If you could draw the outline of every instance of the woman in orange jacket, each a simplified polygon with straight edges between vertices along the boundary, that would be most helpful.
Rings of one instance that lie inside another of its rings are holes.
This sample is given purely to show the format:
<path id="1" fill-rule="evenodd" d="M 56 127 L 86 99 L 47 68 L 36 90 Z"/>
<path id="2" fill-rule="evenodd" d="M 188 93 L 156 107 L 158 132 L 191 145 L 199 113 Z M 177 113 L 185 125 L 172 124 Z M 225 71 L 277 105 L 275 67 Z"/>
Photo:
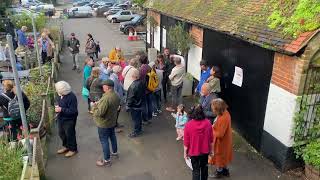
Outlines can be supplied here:
<path id="1" fill-rule="evenodd" d="M 209 164 L 213 165 L 217 168 L 213 177 L 217 178 L 221 178 L 224 176 L 228 177 L 229 175 L 230 177 L 229 171 L 227 167 L 230 163 L 231 162 L 233 157 L 232 146 L 232 134 L 231 121 L 231 117 L 227 109 L 227 104 L 222 99 L 218 98 L 219 99 L 214 99 L 212 102 L 212 109 L 213 113 L 217 115 L 217 116 L 212 127 L 213 129 L 213 145 L 212 149 L 213 149 L 212 155 L 209 159 Z"/>

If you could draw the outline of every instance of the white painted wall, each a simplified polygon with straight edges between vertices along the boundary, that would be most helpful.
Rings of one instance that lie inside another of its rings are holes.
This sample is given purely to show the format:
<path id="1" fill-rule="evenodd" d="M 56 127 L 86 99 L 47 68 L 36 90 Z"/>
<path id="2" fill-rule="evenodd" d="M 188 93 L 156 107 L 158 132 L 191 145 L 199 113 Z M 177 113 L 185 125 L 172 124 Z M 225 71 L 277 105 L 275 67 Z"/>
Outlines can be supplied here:
<path id="1" fill-rule="evenodd" d="M 150 27 L 151 27 L 149 22 L 147 22 L 147 42 L 149 45 L 151 41 L 150 40 L 151 35 L 150 34 L 151 32 Z"/>
<path id="2" fill-rule="evenodd" d="M 200 66 L 200 62 L 202 59 L 202 48 L 196 45 L 192 45 L 189 51 L 188 56 L 188 60 L 187 69 L 190 74 L 195 78 L 198 80 L 200 80 L 201 71 Z"/>
<path id="3" fill-rule="evenodd" d="M 288 147 L 292 147 L 293 143 L 293 137 L 292 139 L 293 134 L 294 120 L 294 115 L 296 111 L 296 102 L 297 96 L 271 83 L 270 86 L 267 104 L 265 119 L 264 126 L 264 130 L 280 141 L 282 143 Z"/>
<path id="4" fill-rule="evenodd" d="M 160 31 L 160 26 L 157 26 L 154 31 L 154 46 L 159 52 L 160 50 L 160 34 L 161 36 Z"/>
<path id="5" fill-rule="evenodd" d="M 162 47 L 165 48 L 166 48 L 166 30 L 164 27 L 162 30 Z"/>

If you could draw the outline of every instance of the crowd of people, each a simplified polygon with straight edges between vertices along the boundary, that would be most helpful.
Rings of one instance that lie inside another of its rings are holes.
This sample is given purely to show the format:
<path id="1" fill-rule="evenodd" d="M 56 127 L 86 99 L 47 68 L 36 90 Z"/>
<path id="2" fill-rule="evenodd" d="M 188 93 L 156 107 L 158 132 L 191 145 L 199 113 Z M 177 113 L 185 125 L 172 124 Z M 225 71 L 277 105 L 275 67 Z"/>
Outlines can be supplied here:
<path id="1" fill-rule="evenodd" d="M 200 61 L 201 75 L 199 83 L 194 92 L 200 96 L 200 101 L 189 110 L 183 103 L 182 93 L 183 81 L 185 74 L 185 63 L 183 57 L 170 54 L 170 50 L 166 48 L 163 54 L 158 54 L 156 62 L 149 62 L 147 55 L 142 52 L 137 53 L 135 57 L 126 62 L 122 50 L 118 46 L 111 50 L 108 57 L 103 57 L 100 62 L 95 54 L 97 45 L 90 33 L 84 49 L 87 54 L 83 71 L 83 82 L 82 95 L 88 103 L 88 110 L 97 126 L 99 139 L 101 143 L 103 152 L 103 159 L 97 161 L 96 166 L 111 166 L 111 157 L 118 158 L 118 147 L 116 133 L 121 131 L 122 125 L 117 122 L 121 110 L 129 112 L 132 120 L 132 130 L 128 137 L 133 138 L 143 135 L 143 127 L 151 123 L 152 118 L 160 115 L 163 111 L 162 105 L 167 104 L 166 110 L 174 116 L 177 134 L 176 141 L 183 140 L 185 159 L 191 159 L 194 180 L 204 180 L 208 178 L 208 163 L 216 167 L 215 173 L 211 176 L 218 178 L 229 176 L 228 166 L 232 159 L 232 141 L 231 118 L 224 100 L 220 98 L 221 89 L 220 84 L 221 72 L 217 66 L 209 67 L 206 61 Z M 66 81 L 56 82 L 56 90 L 60 97 L 54 111 L 58 114 L 59 134 L 61 138 L 63 147 L 58 150 L 58 154 L 65 154 L 66 158 L 77 154 L 77 146 L 75 132 L 76 121 L 78 114 L 76 96 L 72 93 L 70 85 Z M 74 70 L 79 69 L 79 62 L 76 57 L 79 52 L 80 43 L 72 32 L 68 45 L 73 58 Z M 171 95 L 171 102 L 166 102 Z M 111 142 L 111 152 L 109 147 Z"/>

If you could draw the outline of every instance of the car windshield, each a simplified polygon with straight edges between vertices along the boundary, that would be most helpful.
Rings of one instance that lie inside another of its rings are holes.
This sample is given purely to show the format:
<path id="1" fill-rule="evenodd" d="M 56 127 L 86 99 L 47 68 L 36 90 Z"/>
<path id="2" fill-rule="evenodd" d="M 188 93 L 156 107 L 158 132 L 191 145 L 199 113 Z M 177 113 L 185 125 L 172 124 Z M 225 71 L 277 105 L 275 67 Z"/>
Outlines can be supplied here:
<path id="1" fill-rule="evenodd" d="M 131 20 L 135 23 L 138 22 L 141 18 L 141 16 L 136 16 Z"/>

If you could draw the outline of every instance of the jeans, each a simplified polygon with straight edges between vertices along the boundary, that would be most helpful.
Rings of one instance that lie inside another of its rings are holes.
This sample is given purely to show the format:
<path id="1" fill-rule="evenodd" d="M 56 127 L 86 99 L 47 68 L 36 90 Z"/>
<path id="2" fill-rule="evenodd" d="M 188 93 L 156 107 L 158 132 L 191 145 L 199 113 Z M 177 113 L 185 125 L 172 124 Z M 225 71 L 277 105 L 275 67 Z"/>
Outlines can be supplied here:
<path id="1" fill-rule="evenodd" d="M 41 54 L 42 64 L 45 64 L 48 60 L 47 52 L 43 52 L 42 50 Z"/>
<path id="2" fill-rule="evenodd" d="M 172 86 L 171 88 L 172 98 L 171 96 L 172 100 L 172 107 L 174 108 L 178 106 L 178 105 L 182 103 L 182 91 L 183 83 L 177 86 Z"/>
<path id="3" fill-rule="evenodd" d="M 142 112 L 141 110 L 131 109 L 130 111 L 133 123 L 134 123 L 134 128 L 133 132 L 136 133 L 141 133 L 142 129 Z"/>
<path id="4" fill-rule="evenodd" d="M 144 99 L 143 100 L 143 106 L 142 117 L 143 121 L 148 121 L 152 119 L 153 106 L 152 103 L 153 102 L 152 99 L 152 93 L 147 93 L 149 94 L 146 94 Z"/>
<path id="5" fill-rule="evenodd" d="M 208 178 L 208 154 L 203 154 L 205 155 L 193 156 L 191 158 L 190 156 L 193 169 L 192 173 L 193 177 L 193 180 L 207 180 Z"/>
<path id="6" fill-rule="evenodd" d="M 73 66 L 77 68 L 78 70 L 79 66 L 79 62 L 78 53 L 74 54 L 72 54 L 73 64 Z"/>
<path id="7" fill-rule="evenodd" d="M 159 110 L 161 110 L 161 90 L 157 90 L 159 91 L 155 91 L 153 94 L 153 103 L 154 111 Z"/>
<path id="8" fill-rule="evenodd" d="M 110 138 L 112 150 L 113 153 L 117 153 L 117 139 L 115 133 L 115 128 L 99 128 L 98 126 L 98 133 L 99 137 L 102 147 L 104 155 L 104 160 L 110 160 L 110 155 L 109 140 Z"/>
<path id="9" fill-rule="evenodd" d="M 69 120 L 61 121 L 63 120 L 58 120 L 58 127 L 59 135 L 62 141 L 62 145 L 68 149 L 68 150 L 76 152 L 77 150 L 76 133 L 75 127 L 76 125 L 76 120 Z"/>

